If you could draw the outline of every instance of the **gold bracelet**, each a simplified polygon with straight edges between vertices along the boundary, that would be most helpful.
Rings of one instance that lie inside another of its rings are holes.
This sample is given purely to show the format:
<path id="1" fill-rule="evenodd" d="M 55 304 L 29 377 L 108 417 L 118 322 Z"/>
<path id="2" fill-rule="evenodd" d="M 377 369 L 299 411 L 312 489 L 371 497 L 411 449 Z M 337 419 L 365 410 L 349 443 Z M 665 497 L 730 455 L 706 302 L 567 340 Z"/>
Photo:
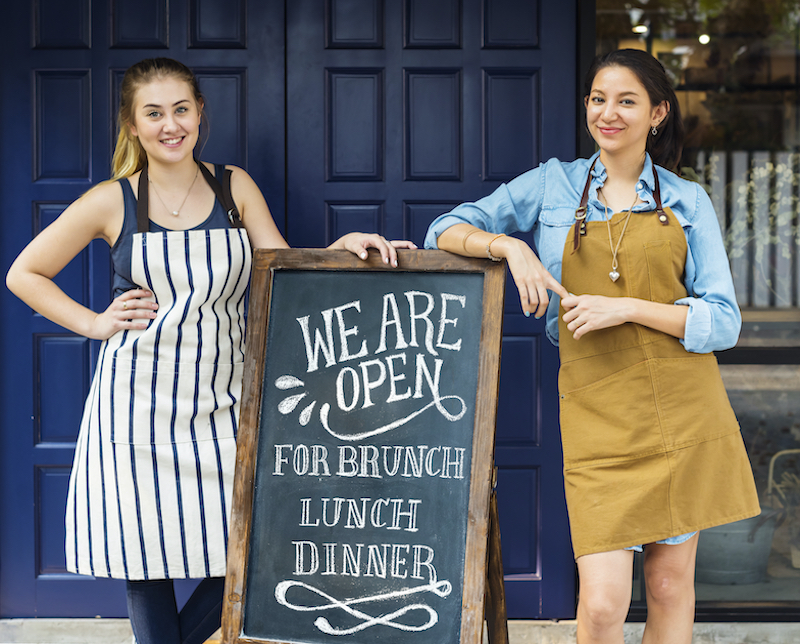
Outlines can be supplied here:
<path id="1" fill-rule="evenodd" d="M 462 239 L 462 247 L 466 256 L 468 252 L 466 248 L 466 242 L 468 238 L 473 234 L 477 232 L 481 232 L 481 229 L 477 228 L 473 228 L 466 232 Z"/>
<path id="2" fill-rule="evenodd" d="M 494 256 L 491 252 L 491 244 L 495 241 L 500 237 L 505 235 L 501 233 L 495 236 L 486 246 L 486 251 L 488 258 L 496 262 L 503 260 L 501 259 L 503 258 Z"/>

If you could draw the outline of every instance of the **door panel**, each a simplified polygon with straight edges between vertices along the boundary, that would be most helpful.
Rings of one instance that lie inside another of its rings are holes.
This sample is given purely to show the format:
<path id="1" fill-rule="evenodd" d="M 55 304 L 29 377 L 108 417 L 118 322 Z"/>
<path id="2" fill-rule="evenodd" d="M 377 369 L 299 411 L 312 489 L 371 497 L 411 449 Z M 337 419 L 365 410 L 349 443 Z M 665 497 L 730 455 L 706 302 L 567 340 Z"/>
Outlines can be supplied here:
<path id="1" fill-rule="evenodd" d="M 513 0 L 291 0 L 39 0 L 5 6 L 0 45 L 5 60 L 0 97 L 0 210 L 4 218 L 0 246 L 3 273 L 21 248 L 80 194 L 108 175 L 113 146 L 118 89 L 125 68 L 144 57 L 164 55 L 181 59 L 197 72 L 205 96 L 210 135 L 201 155 L 206 160 L 244 165 L 262 189 L 278 224 L 294 246 L 323 246 L 350 230 L 376 230 L 391 238 L 410 238 L 420 244 L 431 220 L 460 202 L 485 196 L 498 185 L 550 156 L 572 157 L 575 147 L 575 4 Z M 5 290 L 0 288 L 0 354 L 0 617 L 125 615 L 122 584 L 64 573 L 63 516 L 67 482 L 84 397 L 94 366 L 97 343 L 73 335 L 33 313 Z M 543 335 L 543 324 L 522 317 L 513 283 L 508 284 L 496 456 L 509 616 L 565 618 L 574 615 L 574 578 L 563 497 L 555 386 L 557 353 Z M 57 277 L 57 283 L 72 296 L 98 311 L 110 300 L 110 267 L 106 245 L 95 241 Z"/>
<path id="2" fill-rule="evenodd" d="M 119 87 L 125 68 L 142 58 L 161 55 L 177 58 L 195 69 L 206 98 L 210 136 L 201 156 L 206 160 L 245 166 L 266 193 L 279 226 L 284 228 L 283 3 L 239 0 L 111 0 L 38 0 L 33 3 L 10 3 L 4 10 L 1 44 L 4 60 L 15 62 L 4 67 L 0 102 L 2 161 L 0 184 L 2 273 L 29 239 L 54 220 L 70 202 L 109 174 Z M 82 617 L 126 615 L 123 583 L 116 580 L 93 580 L 65 573 L 64 510 L 69 473 L 85 395 L 88 390 L 98 343 L 75 336 L 34 313 L 2 288 L 0 302 L 4 314 L 0 330 L 2 413 L 0 431 L 0 617 Z M 110 299 L 110 267 L 107 245 L 96 240 L 58 275 L 55 283 L 77 300 L 95 310 L 104 310 Z M 184 598 L 193 584 L 183 583 L 178 593 Z M 245 15 L 252 21 L 249 33 L 245 28 Z"/>
<path id="3" fill-rule="evenodd" d="M 287 5 L 287 174 L 289 243 L 295 246 L 323 246 L 351 230 L 375 230 L 390 238 L 410 238 L 421 246 L 429 222 L 456 204 L 486 195 L 499 185 L 551 156 L 573 157 L 575 146 L 575 9 L 574 4 L 503 0 L 371 2 L 367 0 L 297 0 Z M 574 617 L 574 575 L 563 494 L 556 388 L 557 352 L 544 337 L 544 325 L 522 317 L 515 288 L 510 281 L 507 298 L 496 455 L 501 527 L 510 617 Z"/>

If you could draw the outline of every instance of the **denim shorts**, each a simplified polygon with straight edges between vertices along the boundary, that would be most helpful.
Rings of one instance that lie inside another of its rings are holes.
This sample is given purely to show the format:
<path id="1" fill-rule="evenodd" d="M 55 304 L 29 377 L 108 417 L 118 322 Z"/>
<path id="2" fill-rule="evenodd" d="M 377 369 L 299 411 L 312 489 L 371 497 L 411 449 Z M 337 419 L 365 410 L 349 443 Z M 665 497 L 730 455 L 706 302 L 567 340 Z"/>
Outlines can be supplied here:
<path id="1" fill-rule="evenodd" d="M 698 532 L 692 532 L 657 541 L 656 544 L 677 545 L 686 542 L 694 536 Z M 624 550 L 632 550 L 639 553 L 643 552 L 643 545 L 637 545 L 635 546 L 628 547 Z"/>

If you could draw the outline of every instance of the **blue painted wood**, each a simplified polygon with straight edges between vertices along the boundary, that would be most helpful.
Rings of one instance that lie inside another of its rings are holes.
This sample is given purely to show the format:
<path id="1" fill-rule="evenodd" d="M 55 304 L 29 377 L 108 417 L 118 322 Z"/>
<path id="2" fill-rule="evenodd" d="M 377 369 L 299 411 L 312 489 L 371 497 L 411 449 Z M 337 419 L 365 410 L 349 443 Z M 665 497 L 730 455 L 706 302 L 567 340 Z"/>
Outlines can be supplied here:
<path id="1" fill-rule="evenodd" d="M 346 229 L 318 223 L 328 204 L 367 203 L 383 207 L 377 230 L 390 238 L 407 237 L 421 245 L 428 222 L 454 204 L 484 196 L 506 180 L 551 156 L 575 157 L 575 75 L 575 2 L 543 3 L 526 0 L 464 0 L 458 3 L 385 3 L 383 49 L 325 48 L 326 16 L 316 0 L 293 0 L 287 7 L 287 102 L 289 242 L 295 246 L 325 246 Z M 557 351 L 544 337 L 543 323 L 522 317 L 515 288 L 510 279 L 506 300 L 505 339 L 496 454 L 503 553 L 507 569 L 507 601 L 511 618 L 567 618 L 575 615 L 575 574 L 570 547 L 563 490 L 556 389 Z M 332 70 L 383 76 L 383 113 L 375 116 L 377 102 L 368 91 L 359 93 L 352 117 L 340 120 L 321 80 Z M 383 168 L 382 175 L 331 173 L 332 163 L 338 168 Z M 385 125 L 382 147 L 375 147 L 374 124 L 380 117 Z M 424 14 L 434 18 L 431 32 L 425 32 L 417 21 Z M 452 14 L 458 12 L 460 28 L 453 31 Z"/>
<path id="2" fill-rule="evenodd" d="M 327 219 L 325 224 L 331 231 L 332 236 L 337 237 L 354 231 L 371 230 L 376 230 L 381 227 L 385 215 L 382 203 L 351 203 L 345 204 L 328 202 L 327 207 Z"/>
<path id="3" fill-rule="evenodd" d="M 34 16 L 33 31 L 34 47 L 41 49 L 82 49 L 91 47 L 90 28 L 91 23 L 90 6 L 90 0 L 33 0 L 32 5 Z"/>
<path id="4" fill-rule="evenodd" d="M 384 36 L 383 9 L 384 0 L 325 0 L 326 46 L 330 48 L 382 48 Z"/>
<path id="5" fill-rule="evenodd" d="M 117 88 L 123 69 L 145 56 L 171 55 L 197 69 L 207 98 L 212 131 L 204 156 L 245 166 L 263 190 L 277 222 L 294 246 L 323 246 L 350 229 L 376 228 L 391 238 L 411 238 L 419 244 L 432 218 L 456 204 L 488 194 L 503 180 L 550 156 L 573 157 L 575 146 L 575 1 L 553 3 L 522 0 L 465 0 L 443 3 L 292 0 L 246 0 L 247 33 L 233 36 L 242 4 L 233 3 L 237 18 L 215 30 L 190 33 L 193 0 L 171 0 L 168 34 L 136 21 L 158 4 L 151 1 L 121 33 L 114 31 L 110 2 L 92 1 L 91 51 L 81 44 L 88 39 L 73 22 L 62 42 L 53 33 L 58 14 L 40 15 L 41 47 L 31 50 L 33 12 L 27 3 L 10 3 L 0 26 L 0 54 L 16 63 L 5 66 L 0 89 L 0 210 L 5 213 L 0 245 L 0 269 L 3 273 L 34 231 L 109 172 Z M 60 573 L 64 482 L 72 457 L 75 419 L 98 344 L 77 339 L 32 312 L 4 289 L 0 289 L 0 356 L 0 617 L 125 615 L 122 584 Z M 567 618 L 574 615 L 575 588 L 562 488 L 556 393 L 557 351 L 543 336 L 543 324 L 521 316 L 514 286 L 509 282 L 506 303 L 504 358 L 496 455 L 509 617 Z M 99 311 L 111 297 L 108 250 L 95 241 L 57 280 L 66 290 Z M 439 81 L 458 69 L 459 87 L 439 84 L 407 102 L 404 70 Z M 345 95 L 332 102 L 326 94 L 326 75 L 355 83 L 359 100 L 352 109 Z M 435 170 L 442 178 L 410 178 L 410 169 Z M 446 109 L 429 110 L 429 99 L 448 95 Z M 408 32 L 402 19 L 413 10 L 418 29 Z M 204 7 L 226 8 L 228 0 L 199 0 Z M 114 0 L 115 11 L 136 6 L 134 0 Z M 428 13 L 437 18 L 428 28 L 418 22 Z M 503 26 L 504 14 L 526 24 Z M 415 147 L 410 146 L 406 128 L 413 123 Z M 216 43 L 198 48 L 198 34 Z M 351 22 L 349 16 L 361 6 L 368 9 Z M 141 37 L 153 44 L 128 48 Z M 180 588 L 182 599 L 191 589 L 190 583 Z M 217 36 L 231 42 L 220 50 Z M 59 4 L 40 0 L 40 8 Z"/>
<path id="6" fill-rule="evenodd" d="M 112 30 L 112 47 L 121 48 L 169 48 L 169 0 L 111 0 Z"/>
<path id="7" fill-rule="evenodd" d="M 35 137 L 36 142 L 34 163 L 37 180 L 78 179 L 88 179 L 91 138 L 91 78 L 88 70 L 66 70 L 60 71 L 36 70 L 34 83 Z"/>
<path id="8" fill-rule="evenodd" d="M 405 99 L 403 121 L 406 135 L 404 153 L 406 161 L 404 180 L 444 180 L 461 181 L 462 135 L 461 121 L 462 103 L 462 90 L 461 73 L 459 69 L 429 69 L 404 69 Z"/>
<path id="9" fill-rule="evenodd" d="M 537 48 L 540 44 L 540 39 L 542 35 L 540 27 L 543 23 L 548 30 L 551 25 L 547 20 L 539 21 L 539 15 L 545 2 L 520 2 L 516 0 L 483 0 L 484 31 L 484 46 L 488 48 Z"/>
<path id="10" fill-rule="evenodd" d="M 404 43 L 406 48 L 460 48 L 461 42 L 462 4 L 461 0 L 439 0 L 433 3 L 426 0 L 405 0 Z"/>
<path id="11" fill-rule="evenodd" d="M 484 174 L 490 180 L 508 180 L 517 175 L 519 167 L 536 167 L 540 161 L 540 111 L 539 69 L 519 69 L 501 70 L 484 70 L 484 163 Z"/>
<path id="12" fill-rule="evenodd" d="M 37 0 L 34 11 L 28 2 L 9 3 L 0 26 L 0 53 L 7 62 L 0 83 L 0 208 L 5 214 L 0 242 L 0 272 L 4 276 L 12 260 L 39 230 L 53 221 L 65 207 L 95 183 L 108 177 L 113 146 L 118 89 L 124 69 L 142 58 L 163 55 L 179 58 L 197 71 L 207 99 L 212 131 L 205 151 L 211 160 L 244 166 L 264 191 L 279 227 L 285 230 L 284 35 L 283 0 L 242 0 L 238 5 L 227 0 L 204 0 L 200 36 L 213 39 L 217 47 L 188 48 L 190 0 L 115 0 L 111 3 L 98 0 Z M 76 434 L 99 343 L 74 336 L 33 312 L 4 288 L 0 288 L 0 355 L 3 359 L 0 369 L 0 618 L 126 616 L 124 582 L 65 574 L 63 552 L 65 499 Z M 67 293 L 96 311 L 105 309 L 111 297 L 111 272 L 107 244 L 95 240 L 54 279 Z M 206 23 L 216 13 L 236 11 L 249 15 L 248 33 L 233 37 L 230 22 L 215 31 Z M 184 601 L 195 584 L 189 582 L 178 584 L 178 602 Z M 219 39 L 228 34 L 233 42 L 221 50 Z M 91 14 L 91 31 L 83 22 Z"/>
<path id="13" fill-rule="evenodd" d="M 220 3 L 216 0 L 190 0 L 190 23 L 189 48 L 246 48 L 246 44 L 247 4 L 246 0 L 234 0 L 224 3 Z"/>
<path id="14" fill-rule="evenodd" d="M 327 177 L 329 181 L 377 181 L 383 179 L 383 165 L 382 161 L 384 122 L 384 78 L 381 70 L 369 69 L 334 69 L 326 69 L 327 123 Z"/>

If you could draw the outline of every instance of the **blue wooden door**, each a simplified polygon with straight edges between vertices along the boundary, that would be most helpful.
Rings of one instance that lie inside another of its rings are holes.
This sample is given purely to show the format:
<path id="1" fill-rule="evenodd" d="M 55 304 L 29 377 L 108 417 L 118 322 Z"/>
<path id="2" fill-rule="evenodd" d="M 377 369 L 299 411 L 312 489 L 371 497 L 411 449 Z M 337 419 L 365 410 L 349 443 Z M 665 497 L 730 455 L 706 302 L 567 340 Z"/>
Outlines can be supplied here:
<path id="1" fill-rule="evenodd" d="M 287 5 L 287 232 L 292 246 L 322 246 L 351 230 L 377 230 L 389 238 L 410 238 L 420 246 L 430 220 L 458 203 L 483 196 L 505 181 L 551 157 L 573 158 L 576 145 L 576 3 L 527 0 L 410 0 L 389 3 L 378 0 L 294 0 Z M 523 618 L 564 618 L 574 616 L 575 587 L 563 491 L 556 390 L 557 352 L 545 338 L 543 324 L 522 317 L 513 283 L 507 292 L 496 459 L 499 468 L 498 494 L 509 617 Z"/>
<path id="2" fill-rule="evenodd" d="M 282 227 L 284 207 L 283 1 L 231 0 L 39 0 L 4 4 L 1 38 L 3 69 L 0 110 L 0 210 L 3 220 L 0 272 L 4 274 L 17 252 L 89 186 L 109 176 L 117 91 L 124 69 L 144 57 L 169 56 L 182 60 L 196 71 L 206 100 L 212 134 L 202 154 L 203 159 L 245 166 L 264 190 Z M 0 617 L 51 616 L 125 616 L 124 586 L 119 582 L 65 574 L 63 521 L 67 484 L 82 407 L 93 369 L 97 347 L 38 316 L 4 289 L 0 289 L 2 367 L 0 378 Z M 59 275 L 56 282 L 70 295 L 95 310 L 102 310 L 110 300 L 110 268 L 107 245 L 96 241 Z"/>
<path id="3" fill-rule="evenodd" d="M 292 246 L 319 246 L 354 228 L 421 241 L 430 220 L 456 203 L 485 195 L 502 182 L 551 156 L 573 157 L 575 148 L 575 1 L 505 0 L 39 0 L 6 4 L 0 33 L 3 73 L 0 89 L 0 270 L 4 273 L 21 248 L 89 186 L 108 176 L 113 139 L 116 89 L 124 69 L 141 58 L 164 55 L 182 59 L 198 73 L 210 116 L 211 136 L 202 158 L 242 165 L 255 177 Z M 67 483 L 77 429 L 97 347 L 37 316 L 7 292 L 0 293 L 0 617 L 125 615 L 124 595 L 119 582 L 75 577 L 64 572 L 63 519 Z M 512 286 L 508 287 L 496 461 L 509 616 L 521 618 L 564 618 L 574 616 L 574 578 L 563 497 L 555 388 L 557 353 L 544 338 L 543 324 L 523 318 Z M 58 277 L 59 286 L 97 311 L 111 299 L 108 250 L 96 241 Z"/>

